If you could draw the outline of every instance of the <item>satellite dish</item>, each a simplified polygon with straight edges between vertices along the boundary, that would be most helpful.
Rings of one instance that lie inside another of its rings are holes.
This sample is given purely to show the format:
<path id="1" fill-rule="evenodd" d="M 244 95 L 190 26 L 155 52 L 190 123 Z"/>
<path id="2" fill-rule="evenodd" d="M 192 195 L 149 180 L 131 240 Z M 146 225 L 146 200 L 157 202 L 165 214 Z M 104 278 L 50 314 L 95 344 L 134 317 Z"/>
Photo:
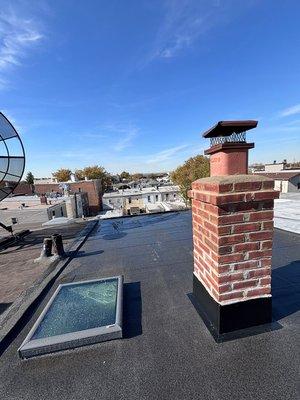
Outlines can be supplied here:
<path id="1" fill-rule="evenodd" d="M 25 166 L 25 154 L 22 142 L 16 130 L 9 120 L 0 111 L 0 201 L 1 201 L 12 193 L 21 180 Z"/>

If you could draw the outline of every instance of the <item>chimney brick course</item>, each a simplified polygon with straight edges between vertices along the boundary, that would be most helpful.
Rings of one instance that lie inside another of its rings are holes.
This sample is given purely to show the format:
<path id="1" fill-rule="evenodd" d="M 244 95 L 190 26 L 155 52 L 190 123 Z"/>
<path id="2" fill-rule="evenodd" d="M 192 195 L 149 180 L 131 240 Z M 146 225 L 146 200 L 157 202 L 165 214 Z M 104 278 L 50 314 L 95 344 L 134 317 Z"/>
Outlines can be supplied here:
<path id="1" fill-rule="evenodd" d="M 263 297 L 271 296 L 271 268 L 273 225 L 273 209 L 274 199 L 279 197 L 279 192 L 274 190 L 274 182 L 262 176 L 240 175 L 204 178 L 193 182 L 190 194 L 192 201 L 194 252 L 194 275 L 203 285 L 216 302 L 222 305 Z"/>

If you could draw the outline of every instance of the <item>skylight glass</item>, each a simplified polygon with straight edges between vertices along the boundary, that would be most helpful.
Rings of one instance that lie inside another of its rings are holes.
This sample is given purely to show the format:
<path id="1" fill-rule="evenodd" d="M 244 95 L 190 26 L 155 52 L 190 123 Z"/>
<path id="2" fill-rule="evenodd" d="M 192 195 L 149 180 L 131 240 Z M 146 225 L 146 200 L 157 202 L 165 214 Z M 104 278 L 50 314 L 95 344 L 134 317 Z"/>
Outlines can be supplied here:
<path id="1" fill-rule="evenodd" d="M 105 279 L 79 282 L 60 285 L 53 295 L 30 332 L 21 346 L 19 350 L 20 357 L 25 358 L 55 351 L 122 337 L 122 292 L 123 278 L 120 276 Z"/>

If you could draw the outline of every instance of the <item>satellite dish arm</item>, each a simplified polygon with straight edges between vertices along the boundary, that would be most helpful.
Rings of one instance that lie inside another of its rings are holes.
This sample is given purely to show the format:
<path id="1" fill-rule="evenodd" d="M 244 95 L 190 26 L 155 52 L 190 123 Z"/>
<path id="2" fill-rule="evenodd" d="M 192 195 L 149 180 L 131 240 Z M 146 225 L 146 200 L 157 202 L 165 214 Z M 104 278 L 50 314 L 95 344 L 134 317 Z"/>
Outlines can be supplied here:
<path id="1" fill-rule="evenodd" d="M 0 222 L 0 227 L 1 227 L 7 231 L 12 234 L 13 233 L 12 228 L 12 226 L 7 226 Z"/>

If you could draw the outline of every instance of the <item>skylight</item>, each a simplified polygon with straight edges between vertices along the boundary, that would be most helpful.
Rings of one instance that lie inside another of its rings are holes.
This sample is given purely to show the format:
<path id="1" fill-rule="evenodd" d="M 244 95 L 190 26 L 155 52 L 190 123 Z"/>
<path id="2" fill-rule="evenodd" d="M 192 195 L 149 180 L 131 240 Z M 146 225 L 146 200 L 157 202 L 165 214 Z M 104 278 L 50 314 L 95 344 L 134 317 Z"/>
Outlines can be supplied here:
<path id="1" fill-rule="evenodd" d="M 122 302 L 123 280 L 123 276 L 118 276 L 104 279 L 84 281 L 59 285 L 43 311 L 19 349 L 19 355 L 23 358 L 28 358 L 34 356 L 61 350 L 68 349 L 122 337 Z"/>

